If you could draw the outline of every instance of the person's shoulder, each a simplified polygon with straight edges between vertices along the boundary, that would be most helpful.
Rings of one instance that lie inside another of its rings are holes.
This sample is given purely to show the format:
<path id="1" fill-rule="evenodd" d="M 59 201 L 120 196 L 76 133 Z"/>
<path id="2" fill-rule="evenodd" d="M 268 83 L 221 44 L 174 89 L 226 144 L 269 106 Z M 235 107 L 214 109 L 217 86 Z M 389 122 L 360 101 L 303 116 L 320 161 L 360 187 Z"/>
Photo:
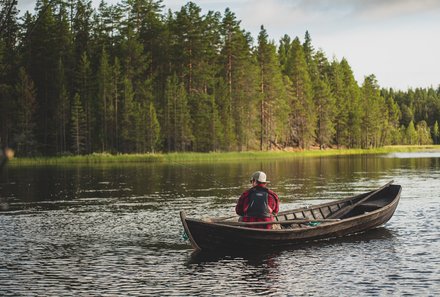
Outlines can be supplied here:
<path id="1" fill-rule="evenodd" d="M 245 190 L 241 195 L 243 197 L 248 196 L 251 189 L 247 189 L 249 190 Z"/>
<path id="2" fill-rule="evenodd" d="M 274 196 L 278 198 L 278 195 L 273 191 L 269 189 L 268 188 L 268 192 L 269 194 Z"/>

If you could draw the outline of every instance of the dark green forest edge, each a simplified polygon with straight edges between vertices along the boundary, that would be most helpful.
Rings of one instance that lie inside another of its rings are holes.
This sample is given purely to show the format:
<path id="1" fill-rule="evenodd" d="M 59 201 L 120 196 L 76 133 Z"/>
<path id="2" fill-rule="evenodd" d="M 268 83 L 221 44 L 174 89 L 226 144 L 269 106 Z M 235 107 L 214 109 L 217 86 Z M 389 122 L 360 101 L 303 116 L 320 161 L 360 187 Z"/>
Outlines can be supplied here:
<path id="1" fill-rule="evenodd" d="M 0 0 L 0 144 L 14 146 L 17 156 L 56 156 L 124 154 L 180 152 L 226 152 L 292 150 L 307 150 L 311 148 L 356 149 L 378 148 L 388 145 L 426 145 L 439 143 L 440 87 L 397 90 L 381 88 L 374 75 L 366 76 L 361 84 L 357 82 L 347 60 L 328 59 L 323 51 L 313 48 L 310 34 L 306 31 L 303 39 L 286 35 L 279 41 L 271 40 L 263 26 L 256 40 L 243 28 L 232 11 L 202 13 L 201 8 L 190 1 L 177 12 L 165 11 L 161 0 L 124 0 L 116 5 L 102 3 L 95 10 L 87 0 L 58 1 L 38 0 L 33 14 L 28 12 L 19 17 L 15 0 Z"/>

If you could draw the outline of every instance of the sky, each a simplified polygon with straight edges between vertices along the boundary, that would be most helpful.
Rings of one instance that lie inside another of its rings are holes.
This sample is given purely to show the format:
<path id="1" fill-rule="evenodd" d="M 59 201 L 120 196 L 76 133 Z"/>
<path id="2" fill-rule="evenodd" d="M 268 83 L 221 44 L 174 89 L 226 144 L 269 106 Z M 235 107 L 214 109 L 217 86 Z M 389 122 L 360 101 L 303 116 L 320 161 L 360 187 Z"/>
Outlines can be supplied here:
<path id="1" fill-rule="evenodd" d="M 440 0 L 434 0 L 198 0 L 194 0 L 204 14 L 211 10 L 223 12 L 228 7 L 234 12 L 242 27 L 256 38 L 262 24 L 266 29 L 270 39 L 278 42 L 285 33 L 292 38 L 299 37 L 303 42 L 305 31 L 309 32 L 314 48 L 323 50 L 330 60 L 346 58 L 351 67 L 360 86 L 366 75 L 375 74 L 380 87 L 399 89 L 435 87 L 440 86 Z M 187 1 L 183 0 L 162 0 L 166 10 L 178 11 Z M 32 11 L 36 0 L 19 0 L 19 9 Z M 105 0 L 109 3 L 116 3 L 120 0 Z M 101 0 L 93 0 L 97 5 Z"/>

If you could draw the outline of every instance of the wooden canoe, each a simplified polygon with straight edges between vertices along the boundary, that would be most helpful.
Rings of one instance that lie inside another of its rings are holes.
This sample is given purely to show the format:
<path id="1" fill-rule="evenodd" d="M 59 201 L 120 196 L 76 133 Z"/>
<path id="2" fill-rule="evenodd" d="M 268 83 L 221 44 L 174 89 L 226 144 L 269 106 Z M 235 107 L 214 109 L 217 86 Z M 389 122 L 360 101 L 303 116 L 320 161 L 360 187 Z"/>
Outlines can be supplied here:
<path id="1" fill-rule="evenodd" d="M 252 228 L 256 223 L 237 222 L 236 217 L 234 221 L 214 218 L 206 220 L 187 218 L 184 211 L 180 212 L 181 221 L 192 246 L 196 250 L 206 250 L 220 252 L 224 250 L 232 250 L 236 251 L 272 249 L 324 239 L 338 237 L 361 232 L 381 226 L 391 218 L 395 211 L 400 198 L 401 185 L 395 185 L 391 182 L 376 190 L 340 200 L 281 212 L 276 216 L 271 224 L 281 226 L 281 229 L 262 229 Z"/>

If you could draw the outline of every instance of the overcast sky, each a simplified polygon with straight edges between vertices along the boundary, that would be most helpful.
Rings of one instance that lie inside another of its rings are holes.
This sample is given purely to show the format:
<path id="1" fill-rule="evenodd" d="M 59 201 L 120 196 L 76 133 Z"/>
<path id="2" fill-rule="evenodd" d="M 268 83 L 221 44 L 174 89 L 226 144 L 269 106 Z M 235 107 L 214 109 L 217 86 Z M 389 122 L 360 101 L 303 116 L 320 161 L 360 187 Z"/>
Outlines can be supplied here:
<path id="1" fill-rule="evenodd" d="M 223 12 L 226 7 L 230 8 L 242 22 L 242 27 L 256 37 L 262 24 L 271 38 L 277 42 L 285 33 L 293 38 L 299 36 L 302 42 L 306 29 L 311 34 L 313 47 L 322 49 L 330 60 L 334 57 L 339 60 L 344 56 L 351 66 L 360 85 L 366 75 L 375 74 L 380 86 L 405 90 L 410 87 L 436 87 L 440 85 L 440 0 L 434 0 L 198 0 L 194 0 L 196 4 L 201 7 L 204 13 L 210 10 Z M 174 11 L 178 10 L 188 1 L 178 0 L 163 0 L 164 5 Z M 19 0 L 19 5 L 32 10 L 35 2 L 28 0 Z M 106 0 L 110 3 L 120 2 L 117 0 Z M 94 0 L 97 4 L 101 0 Z"/>

